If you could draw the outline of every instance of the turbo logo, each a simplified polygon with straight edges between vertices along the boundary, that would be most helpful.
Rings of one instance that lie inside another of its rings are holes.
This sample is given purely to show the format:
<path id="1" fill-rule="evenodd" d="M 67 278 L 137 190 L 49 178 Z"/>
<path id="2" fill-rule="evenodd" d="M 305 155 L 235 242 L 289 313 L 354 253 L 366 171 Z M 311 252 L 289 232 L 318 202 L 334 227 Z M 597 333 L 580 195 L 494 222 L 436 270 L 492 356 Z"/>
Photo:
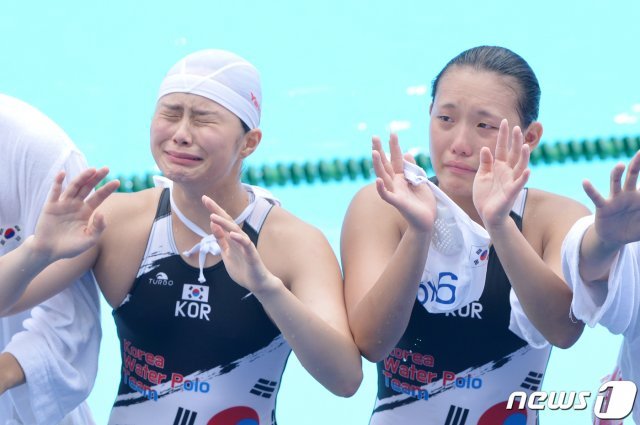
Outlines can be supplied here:
<path id="1" fill-rule="evenodd" d="M 161 272 L 156 274 L 155 279 L 153 278 L 149 278 L 149 283 L 153 285 L 166 286 L 173 286 L 174 282 L 168 278 L 167 274 L 163 272 Z"/>

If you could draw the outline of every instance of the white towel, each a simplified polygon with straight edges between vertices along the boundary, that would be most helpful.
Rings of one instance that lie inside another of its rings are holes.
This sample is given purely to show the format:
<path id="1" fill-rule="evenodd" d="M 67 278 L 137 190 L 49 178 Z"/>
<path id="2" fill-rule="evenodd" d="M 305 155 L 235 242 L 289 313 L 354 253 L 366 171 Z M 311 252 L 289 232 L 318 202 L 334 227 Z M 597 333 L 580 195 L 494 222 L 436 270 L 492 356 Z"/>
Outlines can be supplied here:
<path id="1" fill-rule="evenodd" d="M 405 178 L 412 184 L 427 184 L 432 191 L 437 201 L 437 216 L 435 222 L 435 231 L 431 241 L 428 255 L 422 277 L 423 293 L 419 293 L 418 299 L 430 313 L 444 313 L 454 311 L 481 298 L 485 283 L 489 253 L 490 238 L 488 232 L 481 226 L 475 222 L 453 201 L 441 190 L 428 179 L 423 169 L 405 160 L 404 165 Z"/>

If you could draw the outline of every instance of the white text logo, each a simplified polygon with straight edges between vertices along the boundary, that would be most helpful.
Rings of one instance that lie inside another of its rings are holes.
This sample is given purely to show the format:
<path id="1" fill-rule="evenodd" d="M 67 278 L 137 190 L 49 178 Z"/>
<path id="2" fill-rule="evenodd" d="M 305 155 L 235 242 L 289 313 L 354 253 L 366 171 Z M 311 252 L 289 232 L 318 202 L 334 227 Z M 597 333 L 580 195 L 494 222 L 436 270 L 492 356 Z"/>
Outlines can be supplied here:
<path id="1" fill-rule="evenodd" d="M 207 320 L 210 321 L 209 314 L 211 311 L 211 307 L 208 303 L 209 291 L 209 287 L 200 285 L 184 284 L 182 295 L 182 301 L 176 301 L 175 313 L 175 317 L 187 317 Z"/>
<path id="2" fill-rule="evenodd" d="M 154 284 L 152 285 L 169 286 L 173 286 L 173 280 L 169 280 L 169 279 L 166 273 L 162 272 L 156 274 L 155 279 L 153 278 L 149 278 L 149 283 Z"/>
<path id="3" fill-rule="evenodd" d="M 507 405 L 507 409 L 513 409 L 517 399 L 517 408 L 522 409 L 526 407 L 532 410 L 583 410 L 587 408 L 587 400 L 592 394 L 588 391 L 550 392 L 536 391 L 528 395 L 523 391 L 516 391 L 510 395 Z M 631 381 L 608 381 L 601 386 L 596 397 L 593 410 L 596 417 L 600 419 L 624 419 L 632 412 L 637 393 L 637 388 L 635 383 Z"/>

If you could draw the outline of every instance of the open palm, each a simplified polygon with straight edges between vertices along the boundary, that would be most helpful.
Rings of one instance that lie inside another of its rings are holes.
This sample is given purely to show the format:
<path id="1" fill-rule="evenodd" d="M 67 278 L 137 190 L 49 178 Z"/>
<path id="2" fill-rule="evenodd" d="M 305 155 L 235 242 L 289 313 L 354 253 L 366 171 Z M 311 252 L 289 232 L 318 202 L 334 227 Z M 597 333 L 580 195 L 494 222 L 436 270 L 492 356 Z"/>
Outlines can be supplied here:
<path id="1" fill-rule="evenodd" d="M 507 218 L 518 194 L 527 182 L 529 174 L 528 164 L 529 160 L 529 146 L 523 144 L 523 136 L 519 127 L 514 127 L 511 144 L 509 144 L 509 130 L 507 120 L 502 120 L 498 134 L 498 138 L 495 150 L 495 159 L 487 147 L 482 148 L 480 154 L 480 164 L 473 183 L 473 202 L 484 224 L 487 229 L 503 224 Z"/>
<path id="2" fill-rule="evenodd" d="M 396 134 L 392 134 L 389 141 L 391 157 L 389 161 L 383 151 L 379 138 L 374 137 L 372 156 L 374 168 L 377 177 L 376 182 L 376 187 L 380 197 L 398 210 L 411 226 L 419 230 L 428 231 L 432 229 L 436 214 L 436 200 L 430 188 L 426 184 L 413 185 L 406 180 L 404 174 L 404 158 L 413 162 L 413 158 L 408 155 L 403 157 Z"/>
<path id="3" fill-rule="evenodd" d="M 630 162 L 627 171 L 624 184 L 620 183 L 625 169 L 624 164 L 617 164 L 611 172 L 609 197 L 605 199 L 593 186 L 587 179 L 583 183 L 583 188 L 596 207 L 595 218 L 595 229 L 599 237 L 604 241 L 617 244 L 624 244 L 640 240 L 640 192 L 636 189 L 640 165 L 640 151 L 635 154 Z"/>
<path id="4" fill-rule="evenodd" d="M 204 195 L 203 202 L 211 213 L 211 229 L 221 249 L 221 257 L 229 276 L 237 283 L 251 292 L 255 292 L 265 288 L 265 285 L 275 282 L 275 278 L 265 266 L 255 246 L 247 235 L 226 211 L 217 204 L 210 198 Z"/>
<path id="5" fill-rule="evenodd" d="M 100 181 L 109 173 L 107 168 L 97 169 L 87 169 L 71 181 L 66 189 L 62 192 L 62 183 L 65 177 L 64 172 L 60 172 L 56 177 L 50 194 L 37 223 L 34 235 L 34 240 L 36 249 L 48 256 L 52 261 L 76 256 L 95 245 L 105 227 L 104 217 L 94 210 L 112 193 L 119 187 L 119 181 L 111 181 L 93 193 L 90 193 Z"/>

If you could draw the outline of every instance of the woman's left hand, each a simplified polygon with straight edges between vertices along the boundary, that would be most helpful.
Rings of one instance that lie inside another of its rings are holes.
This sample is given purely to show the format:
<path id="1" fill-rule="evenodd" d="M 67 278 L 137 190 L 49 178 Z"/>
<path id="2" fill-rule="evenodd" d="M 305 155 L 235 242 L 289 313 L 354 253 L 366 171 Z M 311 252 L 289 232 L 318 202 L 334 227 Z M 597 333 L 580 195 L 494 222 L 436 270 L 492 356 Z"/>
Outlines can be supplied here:
<path id="1" fill-rule="evenodd" d="M 517 196 L 528 180 L 530 172 L 528 167 L 530 151 L 528 145 L 524 144 L 524 137 L 521 130 L 518 126 L 513 128 L 511 143 L 509 143 L 509 129 L 507 120 L 503 119 L 500 125 L 494 159 L 488 147 L 483 147 L 480 152 L 480 164 L 473 183 L 473 202 L 487 230 L 504 225 Z"/>
<path id="2" fill-rule="evenodd" d="M 203 196 L 203 203 L 211 213 L 211 229 L 221 249 L 221 256 L 227 271 L 233 280 L 254 294 L 279 287 L 283 283 L 268 270 L 262 261 L 256 248 L 248 236 L 225 210 L 207 196 Z"/>
<path id="3" fill-rule="evenodd" d="M 640 172 L 640 151 L 638 151 L 630 161 L 624 183 L 622 185 L 622 176 L 625 170 L 624 164 L 620 163 L 615 166 L 611 172 L 610 179 L 610 194 L 606 200 L 587 179 L 583 181 L 583 189 L 595 205 L 595 231 L 601 241 L 612 246 L 617 246 L 616 251 L 622 245 L 640 240 L 640 199 L 640 192 L 637 188 L 638 176 Z"/>

